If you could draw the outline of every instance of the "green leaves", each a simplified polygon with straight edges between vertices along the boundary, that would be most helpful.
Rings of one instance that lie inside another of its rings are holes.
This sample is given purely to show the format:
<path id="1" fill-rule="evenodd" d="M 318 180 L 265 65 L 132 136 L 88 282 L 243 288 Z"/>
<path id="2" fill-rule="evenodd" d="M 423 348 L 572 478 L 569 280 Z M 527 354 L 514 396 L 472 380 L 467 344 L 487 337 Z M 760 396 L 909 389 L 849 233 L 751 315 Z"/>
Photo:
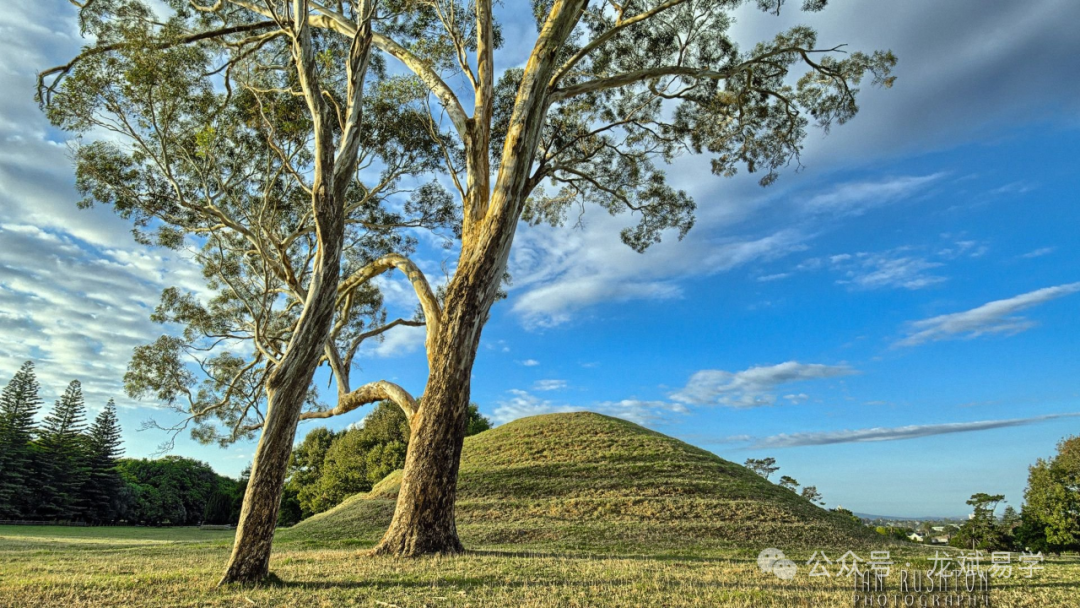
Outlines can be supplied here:
<path id="1" fill-rule="evenodd" d="M 28 484 L 33 478 L 33 452 L 31 443 L 36 426 L 35 417 L 42 403 L 33 363 L 27 360 L 4 388 L 0 400 L 0 518 L 19 518 L 27 505 Z"/>
<path id="2" fill-rule="evenodd" d="M 1030 467 L 1028 485 L 1025 491 L 1025 503 L 1022 514 L 1027 535 L 1036 542 L 1049 544 L 1051 550 L 1074 549 L 1080 545 L 1080 437 L 1069 437 L 1059 442 L 1057 455 L 1049 461 L 1040 459 Z"/>
<path id="3" fill-rule="evenodd" d="M 613 213 L 628 212 L 640 215 L 638 226 L 624 230 L 622 240 L 639 252 L 659 240 L 665 230 L 674 229 L 680 238 L 693 224 L 694 201 L 666 186 L 659 162 L 672 163 L 681 153 L 709 154 L 714 175 L 731 177 L 744 167 L 749 173 L 762 173 L 761 185 L 774 183 L 783 167 L 796 164 L 810 123 L 826 131 L 834 124 L 842 124 L 857 114 L 857 86 L 868 73 L 876 86 L 891 86 L 896 58 L 888 52 L 846 54 L 842 47 L 819 49 L 816 32 L 805 25 L 793 28 L 742 53 L 728 32 L 732 22 L 729 13 L 739 2 L 700 1 L 668 2 L 656 0 L 635 5 L 598 5 L 585 11 L 571 50 L 576 52 L 561 73 L 553 96 L 559 101 L 549 112 L 541 146 L 540 174 L 563 186 L 557 193 L 538 192 L 530 201 L 524 216 L 531 222 L 561 223 L 570 203 L 597 203 Z M 783 0 L 759 0 L 760 9 L 778 12 Z M 802 10 L 822 10 L 826 2 L 807 0 Z M 810 68 L 800 79 L 796 76 L 802 67 Z"/>

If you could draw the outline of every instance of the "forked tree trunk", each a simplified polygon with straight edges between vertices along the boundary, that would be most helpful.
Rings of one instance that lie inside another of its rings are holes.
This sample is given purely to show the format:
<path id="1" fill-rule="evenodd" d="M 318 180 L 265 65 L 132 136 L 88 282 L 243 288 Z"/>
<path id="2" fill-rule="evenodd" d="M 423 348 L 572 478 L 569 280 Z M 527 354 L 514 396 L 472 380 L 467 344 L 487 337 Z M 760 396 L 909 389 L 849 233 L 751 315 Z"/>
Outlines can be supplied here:
<path id="1" fill-rule="evenodd" d="M 434 344 L 428 351 L 429 380 L 412 425 L 412 432 L 394 517 L 386 534 L 372 553 L 411 556 L 433 553 L 459 553 L 463 549 L 456 532 L 454 509 L 460 455 L 463 443 L 472 369 L 481 333 L 505 272 L 509 251 L 530 185 L 529 177 L 546 110 L 547 89 L 560 48 L 569 35 L 588 0 L 555 0 L 523 75 L 506 135 L 496 185 L 488 192 L 491 80 L 484 77 L 480 108 L 466 135 L 469 192 L 466 203 L 461 255 L 455 276 L 448 286 L 442 323 Z M 490 30 L 490 1 L 477 2 L 478 30 Z M 491 46 L 485 49 L 482 35 L 477 71 L 491 73 Z"/>

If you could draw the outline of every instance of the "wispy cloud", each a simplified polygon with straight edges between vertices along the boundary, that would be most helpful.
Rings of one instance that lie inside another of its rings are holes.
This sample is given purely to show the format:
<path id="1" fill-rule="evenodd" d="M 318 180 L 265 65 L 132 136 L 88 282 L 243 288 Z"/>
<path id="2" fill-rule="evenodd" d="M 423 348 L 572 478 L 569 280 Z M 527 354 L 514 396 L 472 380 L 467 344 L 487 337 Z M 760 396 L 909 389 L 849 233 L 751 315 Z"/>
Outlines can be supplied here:
<path id="1" fill-rule="evenodd" d="M 63 390 L 71 379 L 81 379 L 89 408 L 95 411 L 113 397 L 121 407 L 135 405 L 125 397 L 122 379 L 133 348 L 163 334 L 163 327 L 150 321 L 150 315 L 164 287 L 171 284 L 197 293 L 204 287 L 197 268 L 179 253 L 137 247 L 105 249 L 68 234 L 32 225 L 0 221 L 0 373 L 5 375 L 0 381 L 5 383 L 24 360 L 34 359 L 46 402 Z"/>
<path id="2" fill-rule="evenodd" d="M 993 189 L 989 192 L 994 195 L 1016 195 L 1025 194 L 1032 191 L 1036 188 L 1036 185 L 1025 181 L 1017 181 Z"/>
<path id="3" fill-rule="evenodd" d="M 673 400 L 683 403 L 699 405 L 717 404 L 731 407 L 744 408 L 774 405 L 778 399 L 774 391 L 778 386 L 796 382 L 845 376 L 858 373 L 847 365 L 834 366 L 819 364 L 806 364 L 790 361 L 776 365 L 754 367 L 738 372 L 731 372 L 720 370 L 702 370 L 693 374 L 685 387 L 670 396 Z M 785 398 L 794 403 L 804 401 L 809 397 L 801 393 L 789 395 Z"/>
<path id="4" fill-rule="evenodd" d="M 823 256 L 806 259 L 794 267 L 792 271 L 807 272 L 827 270 L 843 275 L 835 282 L 854 290 L 895 289 L 917 290 L 946 282 L 949 278 L 941 275 L 939 270 L 949 262 L 964 258 L 979 258 L 989 250 L 988 244 L 977 240 L 960 238 L 964 235 L 945 233 L 940 236 L 948 242 L 933 247 L 907 245 L 876 252 L 864 251 Z"/>
<path id="5" fill-rule="evenodd" d="M 628 218 L 599 218 L 594 224 L 581 231 L 532 227 L 522 231 L 511 254 L 510 271 L 514 280 L 512 309 L 529 329 L 554 327 L 574 320 L 578 313 L 598 304 L 648 300 L 658 301 L 684 298 L 683 282 L 689 279 L 718 274 L 755 262 L 773 260 L 793 252 L 804 250 L 807 236 L 796 229 L 781 229 L 763 236 L 736 238 L 709 238 L 705 231 L 696 229 L 681 242 L 674 238 L 656 245 L 642 256 L 619 242 L 619 232 Z"/>
<path id="6" fill-rule="evenodd" d="M 937 435 L 979 431 L 1026 425 L 1056 419 L 1078 417 L 1080 413 L 1063 413 L 1026 418 L 920 425 L 912 425 L 896 427 L 877 427 L 863 429 L 780 434 L 760 439 L 754 444 L 753 448 L 776 448 L 868 442 L 889 441 L 919 438 Z"/>
<path id="7" fill-rule="evenodd" d="M 757 282 L 768 282 L 780 280 L 790 277 L 792 273 L 776 273 L 757 277 Z"/>
<path id="8" fill-rule="evenodd" d="M 558 379 L 543 379 L 535 382 L 533 386 L 533 390 L 542 391 L 546 391 L 559 390 L 565 388 L 568 383 L 564 380 Z"/>
<path id="9" fill-rule="evenodd" d="M 534 359 L 526 359 L 519 362 L 520 364 L 527 367 L 539 366 L 540 362 Z"/>
<path id="10" fill-rule="evenodd" d="M 814 196 L 806 202 L 805 207 L 809 212 L 845 215 L 859 215 L 874 207 L 884 206 L 919 194 L 932 184 L 947 175 L 943 172 L 920 176 L 902 176 L 882 180 L 851 182 L 839 185 L 827 192 Z"/>
<path id="11" fill-rule="evenodd" d="M 426 336 L 426 327 L 399 326 L 381 335 L 379 340 L 369 340 L 364 342 L 360 349 L 360 355 L 369 357 L 391 358 L 404 356 L 418 351 L 423 347 Z"/>
<path id="12" fill-rule="evenodd" d="M 895 343 L 895 346 L 912 346 L 932 341 L 960 338 L 972 338 L 987 334 L 1015 334 L 1033 327 L 1036 323 L 1029 319 L 1014 314 L 1020 311 L 1075 292 L 1080 291 L 1080 281 L 1036 290 L 1010 298 L 991 302 L 967 311 L 942 315 L 910 323 L 907 337 Z"/>
<path id="13" fill-rule="evenodd" d="M 685 413 L 689 410 L 681 404 L 664 401 L 647 401 L 632 399 L 596 402 L 582 406 L 556 402 L 538 397 L 524 390 L 511 389 L 507 398 L 498 402 L 493 414 L 494 421 L 499 424 L 525 417 L 544 414 L 589 411 L 621 418 L 640 424 L 663 421 L 672 413 Z"/>
<path id="14" fill-rule="evenodd" d="M 923 288 L 946 281 L 945 277 L 935 275 L 927 272 L 943 265 L 917 256 L 903 256 L 895 257 L 891 254 L 860 254 L 841 266 L 847 268 L 844 279 L 837 280 L 838 284 L 849 285 L 863 289 L 900 288 L 914 290 Z"/>
<path id="15" fill-rule="evenodd" d="M 1044 256 L 1049 254 L 1055 251 L 1056 247 L 1042 247 L 1021 255 L 1020 258 L 1030 259 Z"/>

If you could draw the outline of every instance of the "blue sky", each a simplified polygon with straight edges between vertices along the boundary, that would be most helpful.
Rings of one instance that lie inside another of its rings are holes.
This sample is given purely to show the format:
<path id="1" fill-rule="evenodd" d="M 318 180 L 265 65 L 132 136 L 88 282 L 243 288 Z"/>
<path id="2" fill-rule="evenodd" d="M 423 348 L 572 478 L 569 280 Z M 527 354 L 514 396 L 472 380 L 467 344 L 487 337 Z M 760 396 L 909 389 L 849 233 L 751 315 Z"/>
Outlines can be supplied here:
<path id="1" fill-rule="evenodd" d="M 701 158 L 681 158 L 669 169 L 673 181 L 695 195 L 699 222 L 684 241 L 669 239 L 640 256 L 618 242 L 618 231 L 628 220 L 589 209 L 582 228 L 522 228 L 511 256 L 511 297 L 495 306 L 474 371 L 473 398 L 497 422 L 539 413 L 585 409 L 626 417 L 734 460 L 773 455 L 784 473 L 818 487 L 828 503 L 862 512 L 901 515 L 961 515 L 972 492 L 1002 493 L 1019 507 L 1029 464 L 1080 428 L 1080 274 L 1077 159 L 1080 146 L 1080 82 L 1075 77 L 1080 6 L 1073 2 L 967 2 L 835 2 L 821 15 L 773 17 L 741 10 L 735 34 L 749 44 L 796 22 L 809 21 L 820 29 L 822 42 L 846 42 L 856 49 L 891 48 L 900 58 L 895 89 L 866 91 L 858 118 L 826 136 L 810 134 L 801 170 L 762 190 L 752 178 L 715 179 Z M 58 63 L 78 47 L 77 28 L 67 2 L 18 2 L 0 18 L 0 46 L 10 61 L 0 69 L 0 301 L 0 371 L 9 377 L 23 360 L 35 359 L 49 401 L 75 376 L 85 384 L 92 410 L 114 396 L 120 404 L 129 456 L 147 456 L 165 437 L 136 428 L 149 417 L 168 418 L 151 403 L 130 401 L 122 394 L 122 376 L 131 348 L 161 333 L 147 318 L 163 285 L 199 288 L 199 273 L 179 254 L 139 247 L 109 210 L 77 211 L 63 136 L 48 128 L 31 100 L 34 71 Z M 418 395 L 427 375 L 420 332 L 403 330 L 364 351 L 359 377 L 395 380 Z M 205 448 L 182 438 L 174 452 L 202 459 L 234 475 L 251 459 L 252 444 Z M 509 2 L 501 7 L 510 42 L 527 38 L 523 9 Z M 406 311 L 416 306 L 403 284 L 385 284 L 390 304 Z M 421 265 L 430 272 L 454 257 L 445 251 L 422 248 Z M 502 69 L 515 66 L 527 50 L 509 45 L 497 59 Z M 358 420 L 352 417 L 330 422 L 340 428 Z"/>

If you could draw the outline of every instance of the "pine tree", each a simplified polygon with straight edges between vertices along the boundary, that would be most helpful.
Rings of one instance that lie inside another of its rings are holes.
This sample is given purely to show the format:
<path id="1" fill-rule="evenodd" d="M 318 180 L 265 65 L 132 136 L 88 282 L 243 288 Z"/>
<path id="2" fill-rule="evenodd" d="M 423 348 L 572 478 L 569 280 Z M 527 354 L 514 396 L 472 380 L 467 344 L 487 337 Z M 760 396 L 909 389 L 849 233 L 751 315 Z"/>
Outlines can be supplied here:
<path id="1" fill-rule="evenodd" d="M 117 461 L 123 453 L 121 446 L 121 430 L 118 422 L 115 402 L 110 399 L 105 408 L 95 419 L 89 431 L 87 442 L 88 452 L 88 475 L 81 496 L 85 503 L 85 515 L 91 522 L 110 522 L 116 519 L 116 504 L 121 482 L 117 468 Z"/>
<path id="2" fill-rule="evenodd" d="M 26 361 L 5 388 L 0 399 L 0 518 L 23 518 L 31 506 L 26 499 L 32 466 L 32 456 L 30 444 L 35 428 L 34 418 L 42 403 L 32 361 Z"/>
<path id="3" fill-rule="evenodd" d="M 81 385 L 78 380 L 73 380 L 44 420 L 40 437 L 37 442 L 41 464 L 41 493 L 39 497 L 37 513 L 41 518 L 58 520 L 77 519 L 83 517 L 83 503 L 79 495 L 88 477 L 86 436 L 82 434 L 85 427 L 85 406 Z"/>

